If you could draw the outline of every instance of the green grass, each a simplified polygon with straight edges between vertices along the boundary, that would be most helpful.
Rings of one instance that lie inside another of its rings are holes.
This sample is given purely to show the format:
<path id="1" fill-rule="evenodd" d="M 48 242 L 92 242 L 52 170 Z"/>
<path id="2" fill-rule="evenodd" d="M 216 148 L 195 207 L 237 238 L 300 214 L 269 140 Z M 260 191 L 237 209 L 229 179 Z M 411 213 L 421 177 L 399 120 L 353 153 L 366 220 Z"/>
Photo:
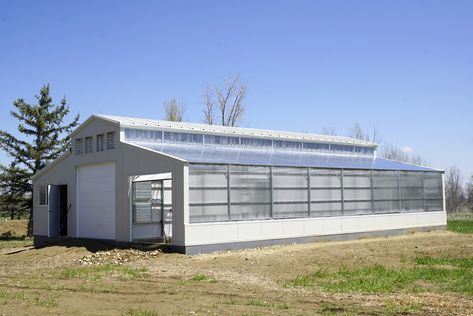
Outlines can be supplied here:
<path id="1" fill-rule="evenodd" d="M 57 307 L 59 303 L 57 298 L 51 297 L 50 298 L 49 296 L 44 298 L 38 297 L 35 298 L 35 302 L 37 306 L 48 308 L 52 308 Z"/>
<path id="2" fill-rule="evenodd" d="M 464 220 L 457 219 L 453 220 L 448 220 L 447 223 L 447 229 L 450 231 L 456 232 L 460 233 L 473 234 L 473 220 Z"/>
<path id="3" fill-rule="evenodd" d="M 83 279 L 98 280 L 103 278 L 107 276 L 114 276 L 123 277 L 127 278 L 134 279 L 141 277 L 147 270 L 144 268 L 133 268 L 131 267 L 113 264 L 107 264 L 103 265 L 87 267 L 77 267 L 67 268 L 59 272 L 59 277 L 63 279 L 69 279 L 78 278 Z"/>
<path id="4" fill-rule="evenodd" d="M 286 282 L 286 286 L 316 288 L 331 292 L 366 293 L 378 293 L 407 292 L 412 293 L 426 291 L 443 291 L 458 292 L 466 294 L 473 295 L 473 270 L 470 266 L 470 259 L 463 261 L 460 259 L 431 259 L 432 263 L 421 267 L 417 266 L 412 268 L 396 269 L 389 269 L 379 265 L 369 266 L 351 270 L 343 268 L 338 271 L 329 273 L 323 271 L 319 271 L 290 280 Z M 442 268 L 434 266 L 434 262 L 448 262 L 453 263 L 453 267 L 449 268 Z M 428 261 L 430 259 L 418 259 L 419 265 Z"/>
<path id="5" fill-rule="evenodd" d="M 418 265 L 426 265 L 430 266 L 439 265 L 448 265 L 456 267 L 469 268 L 473 268 L 473 257 L 469 258 L 453 258 L 443 257 L 439 258 L 425 257 L 419 257 L 414 259 L 414 263 Z"/>
<path id="6" fill-rule="evenodd" d="M 204 274 L 200 273 L 197 274 L 193 276 L 192 276 L 190 280 L 193 281 L 199 282 L 203 281 L 211 283 L 216 283 L 216 280 L 214 278 Z"/>

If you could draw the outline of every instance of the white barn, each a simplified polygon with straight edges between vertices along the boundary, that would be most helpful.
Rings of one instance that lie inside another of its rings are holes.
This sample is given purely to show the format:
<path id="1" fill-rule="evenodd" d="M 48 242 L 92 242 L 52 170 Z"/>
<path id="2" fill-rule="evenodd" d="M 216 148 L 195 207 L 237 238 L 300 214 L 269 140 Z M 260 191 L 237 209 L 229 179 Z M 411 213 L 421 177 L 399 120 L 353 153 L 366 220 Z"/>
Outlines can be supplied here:
<path id="1" fill-rule="evenodd" d="M 444 229 L 446 225 L 443 172 L 436 169 L 376 157 L 376 144 L 344 137 L 152 120 L 94 114 L 71 134 L 72 148 L 34 176 L 33 230 L 36 246 L 60 237 L 100 239 L 118 243 L 145 241 L 165 242 L 176 251 L 192 254 L 213 251 L 298 242 L 399 234 L 412 231 Z"/>

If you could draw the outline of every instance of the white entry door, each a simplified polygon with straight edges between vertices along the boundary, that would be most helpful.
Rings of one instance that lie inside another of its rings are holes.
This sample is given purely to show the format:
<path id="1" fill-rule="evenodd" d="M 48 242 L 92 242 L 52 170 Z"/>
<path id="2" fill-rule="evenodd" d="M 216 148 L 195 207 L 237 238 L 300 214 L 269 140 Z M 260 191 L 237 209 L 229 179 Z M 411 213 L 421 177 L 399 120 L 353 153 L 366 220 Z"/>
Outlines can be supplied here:
<path id="1" fill-rule="evenodd" d="M 104 163 L 102 164 L 90 165 L 78 167 L 77 172 L 77 231 L 78 237 L 86 238 L 109 239 L 115 240 L 116 219 L 115 178 L 115 163 Z"/>

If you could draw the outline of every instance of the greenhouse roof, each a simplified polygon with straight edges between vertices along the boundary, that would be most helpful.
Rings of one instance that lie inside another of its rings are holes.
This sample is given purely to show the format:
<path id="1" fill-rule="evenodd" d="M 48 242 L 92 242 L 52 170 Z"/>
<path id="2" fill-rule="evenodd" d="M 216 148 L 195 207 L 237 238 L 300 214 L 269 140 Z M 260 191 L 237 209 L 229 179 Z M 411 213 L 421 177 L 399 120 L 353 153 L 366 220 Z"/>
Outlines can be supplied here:
<path id="1" fill-rule="evenodd" d="M 346 144 L 371 147 L 377 147 L 376 143 L 341 136 L 321 135 L 314 134 L 293 132 L 259 129 L 214 125 L 180 122 L 176 122 L 157 120 L 119 116 L 105 115 L 93 115 L 96 117 L 119 124 L 121 128 L 163 130 L 182 131 L 182 132 L 224 135 L 231 136 L 229 135 L 252 137 L 258 137 L 276 139 L 321 142 L 329 143 Z"/>
<path id="2" fill-rule="evenodd" d="M 281 166 L 292 167 L 307 167 L 322 168 L 384 170 L 425 171 L 440 171 L 442 170 L 382 158 L 359 155 L 341 155 L 325 153 L 315 153 L 298 151 L 266 150 L 248 148 L 228 147 L 217 147 L 197 145 L 187 145 L 130 141 L 129 144 L 141 147 L 186 161 L 186 162 L 193 163 L 227 164 Z"/>

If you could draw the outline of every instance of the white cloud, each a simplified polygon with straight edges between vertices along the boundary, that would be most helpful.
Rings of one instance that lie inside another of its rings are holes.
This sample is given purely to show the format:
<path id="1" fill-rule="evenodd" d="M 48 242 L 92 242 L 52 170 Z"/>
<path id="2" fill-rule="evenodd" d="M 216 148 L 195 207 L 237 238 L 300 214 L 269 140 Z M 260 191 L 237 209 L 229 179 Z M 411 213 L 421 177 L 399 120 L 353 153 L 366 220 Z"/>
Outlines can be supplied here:
<path id="1" fill-rule="evenodd" d="M 404 153 L 409 154 L 407 153 L 411 153 L 415 150 L 411 147 L 409 146 L 405 146 L 401 148 L 401 151 Z"/>

